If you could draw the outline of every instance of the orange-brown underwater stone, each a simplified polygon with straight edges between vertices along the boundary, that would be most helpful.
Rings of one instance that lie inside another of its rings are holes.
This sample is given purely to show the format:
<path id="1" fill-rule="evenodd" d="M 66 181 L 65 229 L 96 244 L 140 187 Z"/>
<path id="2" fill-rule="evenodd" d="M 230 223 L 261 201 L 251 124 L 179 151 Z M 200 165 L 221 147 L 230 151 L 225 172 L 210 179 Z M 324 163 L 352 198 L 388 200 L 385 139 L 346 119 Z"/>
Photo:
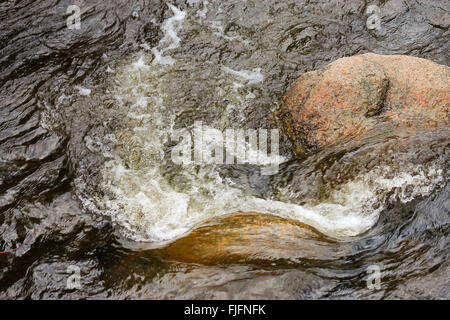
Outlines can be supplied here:
<path id="1" fill-rule="evenodd" d="M 254 261 L 270 261 L 302 256 L 314 257 L 318 253 L 310 241 L 329 241 L 319 232 L 312 227 L 291 219 L 287 219 L 268 214 L 251 212 L 249 213 L 236 213 L 212 219 L 194 230 L 186 236 L 175 241 L 164 248 L 157 250 L 158 254 L 166 259 L 192 263 L 211 264 L 230 263 Z"/>

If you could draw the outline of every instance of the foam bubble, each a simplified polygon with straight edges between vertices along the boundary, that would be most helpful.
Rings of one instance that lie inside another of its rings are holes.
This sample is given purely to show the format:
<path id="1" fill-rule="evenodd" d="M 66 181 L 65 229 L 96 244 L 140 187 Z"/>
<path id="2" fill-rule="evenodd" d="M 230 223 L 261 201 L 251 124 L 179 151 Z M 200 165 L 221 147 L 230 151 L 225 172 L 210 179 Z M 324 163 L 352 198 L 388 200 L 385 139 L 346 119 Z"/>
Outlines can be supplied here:
<path id="1" fill-rule="evenodd" d="M 252 71 L 248 70 L 241 70 L 237 71 L 227 67 L 222 68 L 228 73 L 232 74 L 245 81 L 249 84 L 255 84 L 260 83 L 264 81 L 264 76 L 261 72 L 261 68 L 254 68 Z"/>
<path id="2" fill-rule="evenodd" d="M 80 95 L 85 96 L 90 96 L 91 92 L 91 89 L 82 87 L 83 86 L 76 86 L 75 88 L 77 89 Z"/>

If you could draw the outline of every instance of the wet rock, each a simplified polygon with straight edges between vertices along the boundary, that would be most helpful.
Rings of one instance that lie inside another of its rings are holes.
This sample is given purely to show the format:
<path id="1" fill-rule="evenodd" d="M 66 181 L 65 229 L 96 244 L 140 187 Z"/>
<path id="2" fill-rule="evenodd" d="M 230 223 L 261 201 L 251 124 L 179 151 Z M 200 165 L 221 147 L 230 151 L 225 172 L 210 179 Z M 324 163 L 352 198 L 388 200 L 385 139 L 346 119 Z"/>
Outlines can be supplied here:
<path id="1" fill-rule="evenodd" d="M 398 55 L 388 56 L 369 53 L 335 61 L 323 69 L 303 74 L 293 84 L 281 100 L 281 105 L 276 114 L 281 118 L 287 134 L 294 145 L 296 154 L 303 154 L 320 147 L 332 144 L 341 140 L 355 137 L 383 122 L 389 122 L 400 128 L 421 128 L 432 129 L 436 126 L 449 126 L 450 96 L 450 71 L 448 67 L 424 59 Z"/>
<path id="2" fill-rule="evenodd" d="M 233 263 L 257 261 L 261 262 L 266 261 L 293 260 L 303 257 L 313 258 L 321 255 L 321 249 L 317 242 L 330 241 L 324 236 L 312 227 L 294 220 L 282 218 L 274 215 L 250 212 L 252 213 L 238 213 L 216 218 L 205 223 L 185 237 L 179 239 L 162 249 L 158 250 L 157 254 L 169 260 L 193 263 L 209 264 Z"/>

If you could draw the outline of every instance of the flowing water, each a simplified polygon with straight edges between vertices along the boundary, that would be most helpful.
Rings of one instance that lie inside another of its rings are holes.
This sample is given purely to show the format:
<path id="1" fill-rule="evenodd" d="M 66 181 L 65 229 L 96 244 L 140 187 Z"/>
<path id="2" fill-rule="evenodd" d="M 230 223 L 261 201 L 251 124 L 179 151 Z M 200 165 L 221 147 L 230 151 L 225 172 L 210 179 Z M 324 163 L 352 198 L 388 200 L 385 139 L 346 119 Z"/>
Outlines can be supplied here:
<path id="1" fill-rule="evenodd" d="M 175 163 L 173 153 L 192 149 L 197 122 L 202 124 L 205 139 L 225 130 L 276 129 L 281 126 L 273 116 L 278 100 L 291 82 L 303 72 L 318 69 L 339 58 L 367 52 L 414 55 L 448 65 L 448 19 L 450 8 L 446 2 L 380 1 L 382 26 L 378 31 L 366 28 L 366 1 L 216 1 L 208 0 L 115 2 L 94 1 L 7 1 L 1 3 L 0 60 L 0 151 L 0 259 L 0 298 L 252 298 L 256 299 L 367 298 L 449 298 L 449 230 L 450 188 L 448 184 L 449 128 L 441 128 L 431 132 L 394 131 L 383 125 L 356 141 L 344 141 L 305 158 L 294 157 L 282 135 L 279 152 L 262 153 L 247 143 L 247 151 L 255 161 L 238 164 Z M 233 212 L 262 212 L 307 224 L 322 234 L 321 239 L 280 238 L 279 248 L 264 255 L 211 263 L 189 262 L 163 256 L 167 246 L 186 236 L 204 222 Z M 71 3 L 81 7 L 81 29 L 68 29 L 66 9 Z M 373 267 L 381 269 L 380 288 L 368 289 L 366 281 Z M 74 269 L 80 271 L 80 287 L 73 288 L 66 284 Z M 277 165 L 277 172 L 262 174 L 268 164 Z M 217 139 L 207 142 L 216 147 Z M 235 150 L 225 150 L 234 157 Z"/>

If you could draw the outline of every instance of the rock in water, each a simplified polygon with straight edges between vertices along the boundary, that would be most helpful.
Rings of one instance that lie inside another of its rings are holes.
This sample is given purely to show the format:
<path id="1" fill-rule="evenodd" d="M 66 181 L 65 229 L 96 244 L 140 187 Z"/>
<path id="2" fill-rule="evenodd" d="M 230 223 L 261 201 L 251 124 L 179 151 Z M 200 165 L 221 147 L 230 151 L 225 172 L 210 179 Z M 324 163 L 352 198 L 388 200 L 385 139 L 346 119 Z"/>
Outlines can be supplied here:
<path id="1" fill-rule="evenodd" d="M 304 154 L 323 146 L 329 145 L 341 140 L 355 137 L 383 122 L 393 123 L 397 128 L 419 128 L 432 129 L 437 126 L 449 126 L 450 68 L 424 59 L 399 55 L 386 56 L 369 53 L 352 57 L 339 59 L 323 69 L 303 74 L 296 80 L 281 100 L 280 107 L 276 114 L 282 121 L 287 134 L 293 143 L 296 154 Z"/>
<path id="2" fill-rule="evenodd" d="M 157 254 L 166 259 L 191 263 L 212 264 L 245 262 L 257 261 L 261 262 L 298 259 L 306 257 L 312 259 L 331 253 L 324 253 L 323 241 L 333 242 L 311 227 L 294 220 L 282 218 L 274 215 L 250 212 L 252 213 L 237 213 L 216 218 L 205 223 L 186 236 L 175 241 L 164 248 L 157 250 Z"/>

